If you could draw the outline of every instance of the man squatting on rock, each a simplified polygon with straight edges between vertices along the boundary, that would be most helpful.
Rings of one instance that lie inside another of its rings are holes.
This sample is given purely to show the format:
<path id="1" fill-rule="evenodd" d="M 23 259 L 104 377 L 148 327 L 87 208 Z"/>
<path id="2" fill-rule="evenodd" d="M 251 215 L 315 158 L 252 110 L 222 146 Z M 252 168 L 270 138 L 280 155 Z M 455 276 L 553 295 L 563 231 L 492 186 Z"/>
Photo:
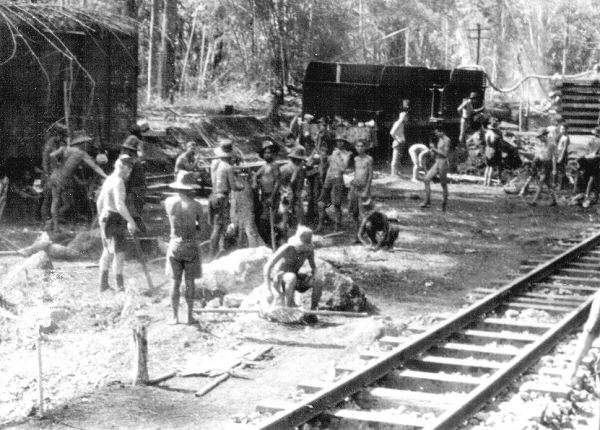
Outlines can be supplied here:
<path id="1" fill-rule="evenodd" d="M 181 279 L 185 279 L 184 295 L 187 307 L 187 324 L 194 324 L 198 322 L 193 318 L 193 306 L 195 291 L 195 279 L 202 277 L 201 256 L 198 240 L 199 233 L 203 218 L 201 205 L 194 200 L 195 190 L 199 188 L 191 172 L 182 170 L 177 173 L 176 181 L 168 185 L 170 188 L 176 190 L 178 194 L 165 199 L 165 207 L 170 225 L 170 239 L 166 257 L 166 275 L 172 279 L 171 302 L 173 317 L 169 324 L 179 324 L 178 314 Z"/>
<path id="2" fill-rule="evenodd" d="M 128 232 L 133 235 L 137 230 L 137 226 L 126 205 L 126 192 L 125 183 L 131 172 L 134 161 L 128 156 L 123 156 L 115 162 L 115 168 L 113 172 L 103 183 L 97 202 L 97 210 L 103 247 L 102 255 L 99 262 L 100 270 L 100 292 L 110 289 L 108 282 L 109 267 L 112 262 L 118 289 L 124 290 L 123 268 L 125 247 Z"/>
<path id="3" fill-rule="evenodd" d="M 263 273 L 265 283 L 274 304 L 281 304 L 287 307 L 295 307 L 294 296 L 295 291 L 303 293 L 312 287 L 311 310 L 317 309 L 321 296 L 321 285 L 309 281 L 314 278 L 316 271 L 314 248 L 312 244 L 312 230 L 305 226 L 299 225 L 295 234 L 271 256 L 265 265 Z M 311 268 L 311 275 L 302 274 L 298 272 L 307 260 Z M 274 292 L 278 296 L 275 300 Z"/>
<path id="4" fill-rule="evenodd" d="M 430 200 L 431 190 L 430 183 L 437 174 L 440 180 L 440 184 L 442 188 L 442 211 L 445 211 L 447 206 L 448 192 L 447 178 L 448 166 L 448 156 L 450 148 L 450 139 L 441 129 L 437 128 L 434 131 L 434 135 L 437 140 L 437 142 L 430 143 L 430 149 L 435 155 L 435 162 L 424 178 L 425 200 L 421 206 L 421 207 L 425 208 L 430 206 Z"/>
<path id="5" fill-rule="evenodd" d="M 371 194 L 371 185 L 373 177 L 373 158 L 366 153 L 366 142 L 363 140 L 358 140 L 355 146 L 357 154 L 354 158 L 354 177 L 351 183 L 349 195 L 349 211 L 355 224 L 355 231 L 358 231 L 363 213 L 363 209 L 361 203 L 361 199 L 369 199 Z"/>

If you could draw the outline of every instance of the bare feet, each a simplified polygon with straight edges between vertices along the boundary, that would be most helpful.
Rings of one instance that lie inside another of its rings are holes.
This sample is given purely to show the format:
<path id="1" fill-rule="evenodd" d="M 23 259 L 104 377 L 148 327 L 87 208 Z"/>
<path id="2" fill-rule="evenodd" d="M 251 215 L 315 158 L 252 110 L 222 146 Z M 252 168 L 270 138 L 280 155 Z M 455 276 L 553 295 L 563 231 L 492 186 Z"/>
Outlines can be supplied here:
<path id="1" fill-rule="evenodd" d="M 179 320 L 177 318 L 173 318 L 171 319 L 166 323 L 169 325 L 175 325 L 179 324 Z"/>

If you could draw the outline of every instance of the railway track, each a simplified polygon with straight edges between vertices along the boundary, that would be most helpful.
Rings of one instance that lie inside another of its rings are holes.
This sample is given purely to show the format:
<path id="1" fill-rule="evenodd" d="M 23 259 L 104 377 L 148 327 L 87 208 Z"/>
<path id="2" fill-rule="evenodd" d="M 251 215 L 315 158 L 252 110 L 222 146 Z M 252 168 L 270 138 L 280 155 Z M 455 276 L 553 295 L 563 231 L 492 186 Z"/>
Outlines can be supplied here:
<path id="1" fill-rule="evenodd" d="M 404 429 L 449 430 L 459 426 L 558 343 L 562 337 L 585 321 L 595 292 L 600 288 L 600 233 L 595 232 L 583 240 L 566 240 L 558 243 L 554 254 L 544 255 L 545 260 L 528 260 L 521 268 L 527 272 L 513 281 L 504 284 L 495 289 L 482 288 L 475 292 L 485 296 L 442 324 L 408 339 L 385 337 L 378 342 L 392 347 L 386 350 L 365 353 L 360 357 L 365 361 L 362 366 L 336 369 L 339 379 L 331 384 L 305 384 L 297 387 L 307 393 L 300 402 L 265 401 L 258 406 L 258 411 L 272 414 L 254 427 L 261 430 L 280 429 L 294 429 L 318 416 L 328 416 L 347 420 L 381 424 Z M 548 319 L 543 321 L 530 317 L 536 313 Z M 388 404 L 395 408 L 393 413 L 380 406 Z M 367 405 L 358 410 L 356 405 Z M 539 389 L 530 385 L 532 391 Z M 539 387 L 543 392 L 548 387 Z"/>

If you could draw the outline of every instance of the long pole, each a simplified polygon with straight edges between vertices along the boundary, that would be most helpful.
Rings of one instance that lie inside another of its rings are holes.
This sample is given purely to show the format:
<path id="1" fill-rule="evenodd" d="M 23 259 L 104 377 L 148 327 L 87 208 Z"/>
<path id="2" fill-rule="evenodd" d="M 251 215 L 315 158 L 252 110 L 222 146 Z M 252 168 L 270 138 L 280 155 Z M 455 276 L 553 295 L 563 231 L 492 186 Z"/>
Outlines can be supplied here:
<path id="1" fill-rule="evenodd" d="M 194 36 L 198 12 L 198 8 L 196 8 L 194 12 L 192 24 L 190 32 L 190 36 L 188 42 L 184 59 L 180 81 L 180 93 L 184 94 L 185 74 L 187 67 L 190 51 Z"/>
<path id="2" fill-rule="evenodd" d="M 477 49 L 476 60 L 476 64 L 479 64 L 480 60 L 480 54 L 481 34 L 481 26 L 478 22 L 477 27 Z"/>
<path id="3" fill-rule="evenodd" d="M 405 53 L 404 51 L 405 56 L 404 61 L 404 65 L 407 66 L 409 65 L 409 43 L 410 35 L 410 31 L 407 27 L 405 34 Z"/>
<path id="4" fill-rule="evenodd" d="M 562 57 L 562 76 L 566 75 L 567 56 L 569 39 L 568 25 L 565 25 L 564 38 L 564 43 Z"/>
<path id="5" fill-rule="evenodd" d="M 152 77 L 153 69 L 152 64 L 154 60 L 153 56 L 154 38 L 154 30 L 156 18 L 155 13 L 156 6 L 155 5 L 156 0 L 152 0 L 151 7 L 151 13 L 149 27 L 148 59 L 147 76 L 147 89 L 146 100 L 147 104 L 150 104 L 152 92 Z"/>
<path id="6" fill-rule="evenodd" d="M 41 348 L 42 342 L 40 328 L 38 325 L 38 331 L 36 344 L 38 364 L 38 385 L 39 401 L 39 405 L 38 416 L 43 418 L 44 414 L 44 405 L 43 382 L 42 359 L 42 355 Z"/>

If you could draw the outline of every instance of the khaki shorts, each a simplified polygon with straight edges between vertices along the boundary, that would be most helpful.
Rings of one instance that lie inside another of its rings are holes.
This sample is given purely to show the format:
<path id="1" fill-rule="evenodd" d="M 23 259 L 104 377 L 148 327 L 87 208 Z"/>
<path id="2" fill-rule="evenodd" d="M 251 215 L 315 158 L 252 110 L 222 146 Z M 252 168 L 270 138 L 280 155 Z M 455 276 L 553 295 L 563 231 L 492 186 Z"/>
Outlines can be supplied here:
<path id="1" fill-rule="evenodd" d="M 209 207 L 211 219 L 213 224 L 222 225 L 228 225 L 230 222 L 230 214 L 231 208 L 230 204 L 229 195 L 218 193 L 216 194 L 212 194 L 209 199 Z"/>
<path id="2" fill-rule="evenodd" d="M 126 250 L 127 236 L 128 238 L 127 222 L 120 214 L 113 212 L 108 212 L 110 213 L 99 220 L 99 224 L 102 232 L 103 246 L 108 249 L 111 254 L 123 252 Z"/>
<path id="3" fill-rule="evenodd" d="M 431 181 L 437 174 L 439 177 L 440 183 L 445 184 L 447 183 L 447 178 L 448 168 L 449 164 L 447 158 L 436 158 L 435 162 L 431 168 L 427 173 L 425 179 Z"/>
<path id="4" fill-rule="evenodd" d="M 165 271 L 166 275 L 172 279 L 180 280 L 184 274 L 186 280 L 194 280 L 202 277 L 201 255 L 198 244 L 194 241 L 175 242 L 170 241 L 166 257 L 166 267 Z"/>
<path id="5" fill-rule="evenodd" d="M 324 183 L 319 197 L 319 201 L 327 207 L 332 204 L 337 207 L 341 205 L 343 200 L 345 189 L 345 187 L 342 176 L 341 178 L 327 179 Z"/>

